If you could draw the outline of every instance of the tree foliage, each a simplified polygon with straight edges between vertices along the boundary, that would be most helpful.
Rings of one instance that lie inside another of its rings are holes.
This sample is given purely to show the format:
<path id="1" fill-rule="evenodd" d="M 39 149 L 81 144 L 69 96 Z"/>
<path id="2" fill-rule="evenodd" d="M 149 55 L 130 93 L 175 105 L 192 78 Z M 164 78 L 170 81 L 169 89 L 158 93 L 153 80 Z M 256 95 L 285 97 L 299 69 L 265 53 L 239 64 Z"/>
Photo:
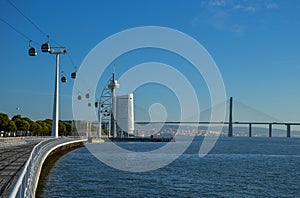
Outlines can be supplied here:
<path id="1" fill-rule="evenodd" d="M 4 114 L 5 113 L 0 113 L 0 131 L 6 131 L 6 127 L 9 122 L 10 119 L 9 119 L 8 115 Z"/>
<path id="2" fill-rule="evenodd" d="M 18 119 L 22 119 L 21 115 L 16 115 L 12 117 L 12 121 L 14 121 L 14 122 Z"/>
<path id="3" fill-rule="evenodd" d="M 41 127 L 41 129 L 39 133 L 44 136 L 45 135 L 50 135 L 51 133 L 51 124 L 48 123 L 44 121 L 39 120 L 41 121 L 37 121 L 37 122 Z"/>
<path id="4" fill-rule="evenodd" d="M 18 132 L 13 134 L 18 135 L 26 135 L 30 134 L 32 135 L 47 136 L 51 135 L 52 127 L 52 121 L 53 120 L 49 119 L 34 121 L 27 117 L 22 117 L 21 115 L 17 115 L 13 116 L 10 120 L 9 116 L 3 113 L 0 113 L 0 131 L 5 131 L 4 136 L 8 134 L 10 133 L 8 132 Z M 71 121 L 59 121 L 59 134 L 62 135 L 66 136 L 71 135 L 73 130 L 74 130 L 74 126 Z M 19 133 L 21 132 L 26 132 L 24 133 Z"/>
<path id="5" fill-rule="evenodd" d="M 30 128 L 30 124 L 25 120 L 21 118 L 22 119 L 18 118 L 15 120 L 15 123 L 17 127 L 18 131 L 29 131 Z"/>
<path id="6" fill-rule="evenodd" d="M 30 125 L 30 131 L 38 134 L 41 133 L 42 133 L 42 129 L 41 125 L 36 122 L 32 122 Z"/>
<path id="7" fill-rule="evenodd" d="M 6 126 L 6 130 L 4 131 L 11 132 L 16 132 L 17 130 L 17 126 L 16 126 L 14 121 L 10 120 L 9 120 L 7 125 Z"/>

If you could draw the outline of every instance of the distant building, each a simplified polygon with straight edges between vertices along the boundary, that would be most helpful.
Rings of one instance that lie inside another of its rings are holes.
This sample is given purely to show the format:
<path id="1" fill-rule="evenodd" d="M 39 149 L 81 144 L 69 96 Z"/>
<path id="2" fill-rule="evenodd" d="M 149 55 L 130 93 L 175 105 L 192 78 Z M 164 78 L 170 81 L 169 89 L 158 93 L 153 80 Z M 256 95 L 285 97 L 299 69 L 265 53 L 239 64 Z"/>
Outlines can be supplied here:
<path id="1" fill-rule="evenodd" d="M 118 130 L 117 131 L 122 133 L 123 132 L 130 134 L 128 135 L 133 135 L 134 133 L 134 108 L 133 95 L 131 92 L 131 94 L 119 96 L 116 96 L 116 118 L 117 126 Z"/>

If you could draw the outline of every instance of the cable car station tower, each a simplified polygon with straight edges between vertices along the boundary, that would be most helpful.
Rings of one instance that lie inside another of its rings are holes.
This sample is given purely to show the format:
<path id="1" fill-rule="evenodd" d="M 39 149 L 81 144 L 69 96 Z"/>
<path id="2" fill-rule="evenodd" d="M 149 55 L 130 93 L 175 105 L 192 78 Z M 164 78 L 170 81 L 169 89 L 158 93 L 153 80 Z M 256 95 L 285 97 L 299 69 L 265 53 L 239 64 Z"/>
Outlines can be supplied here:
<path id="1" fill-rule="evenodd" d="M 47 36 L 49 41 L 41 45 L 41 51 L 46 53 L 53 54 L 56 56 L 56 65 L 55 84 L 54 95 L 53 112 L 52 125 L 52 129 L 51 136 L 57 138 L 58 138 L 59 114 L 59 55 L 68 53 L 67 52 L 67 50 L 63 47 L 50 47 L 50 38 L 51 37 Z M 32 47 L 31 44 L 32 41 L 29 42 L 29 47 L 30 47 L 28 51 L 29 56 L 37 56 L 37 53 L 36 48 Z M 64 75 L 61 79 L 61 80 L 64 84 L 66 82 L 66 78 Z M 74 71 L 71 75 L 71 78 L 76 78 L 76 74 Z"/>

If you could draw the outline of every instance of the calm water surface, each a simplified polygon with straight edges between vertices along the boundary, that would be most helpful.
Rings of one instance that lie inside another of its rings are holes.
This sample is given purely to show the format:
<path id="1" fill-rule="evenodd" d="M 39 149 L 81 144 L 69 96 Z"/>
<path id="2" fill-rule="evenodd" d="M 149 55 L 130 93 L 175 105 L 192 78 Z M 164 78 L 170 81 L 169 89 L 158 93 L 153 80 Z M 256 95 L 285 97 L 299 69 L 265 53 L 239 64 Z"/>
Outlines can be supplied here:
<path id="1" fill-rule="evenodd" d="M 186 152 L 177 160 L 165 167 L 157 170 L 144 173 L 133 173 L 117 170 L 109 167 L 98 160 L 84 147 L 71 152 L 65 155 L 55 162 L 50 172 L 42 181 L 43 185 L 39 187 L 41 191 L 41 197 L 136 197 L 300 197 L 300 139 L 272 138 L 221 137 L 212 151 L 205 158 L 199 158 L 198 153 L 199 147 L 203 139 L 202 137 L 197 137 Z M 164 143 L 120 143 L 121 146 L 134 150 L 150 150 L 162 145 Z"/>

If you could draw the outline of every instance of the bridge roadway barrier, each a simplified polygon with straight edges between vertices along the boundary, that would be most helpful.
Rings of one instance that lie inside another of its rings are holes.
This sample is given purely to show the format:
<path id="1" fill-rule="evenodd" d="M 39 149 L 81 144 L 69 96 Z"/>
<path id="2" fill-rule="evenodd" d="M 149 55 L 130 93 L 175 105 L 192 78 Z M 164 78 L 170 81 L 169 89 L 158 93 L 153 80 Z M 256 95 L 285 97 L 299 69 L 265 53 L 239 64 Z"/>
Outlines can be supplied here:
<path id="1" fill-rule="evenodd" d="M 39 143 L 35 146 L 34 146 L 30 155 L 20 174 L 18 179 L 15 184 L 8 197 L 13 198 L 22 198 L 29 197 L 27 198 L 35 197 L 35 194 L 43 164 L 47 157 L 56 151 L 64 147 L 71 147 L 72 145 L 81 144 L 86 141 L 86 139 L 72 138 L 51 138 L 44 140 Z"/>

